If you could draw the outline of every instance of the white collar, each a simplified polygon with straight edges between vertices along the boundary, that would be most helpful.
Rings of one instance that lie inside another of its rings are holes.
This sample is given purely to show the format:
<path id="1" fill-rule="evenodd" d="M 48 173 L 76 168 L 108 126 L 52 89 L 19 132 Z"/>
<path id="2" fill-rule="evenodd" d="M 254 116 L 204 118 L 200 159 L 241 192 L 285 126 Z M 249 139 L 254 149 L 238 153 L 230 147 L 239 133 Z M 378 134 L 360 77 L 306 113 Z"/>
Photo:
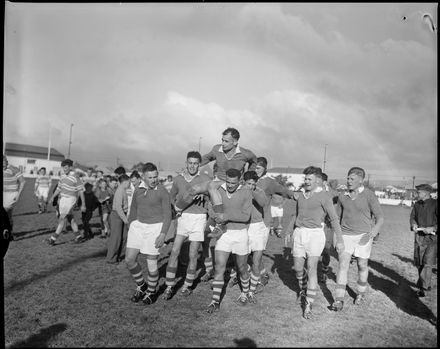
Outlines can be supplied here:
<path id="1" fill-rule="evenodd" d="M 317 193 L 323 191 L 323 188 L 319 186 L 312 191 L 306 192 L 304 188 L 301 188 L 301 190 L 303 194 L 303 195 L 306 199 L 311 197 L 314 194 L 312 193 Z M 306 194 L 306 193 L 309 193 L 307 197 Z"/>
<path id="2" fill-rule="evenodd" d="M 267 174 L 267 171 L 263 176 L 259 177 L 259 179 L 258 180 L 266 178 L 270 178 L 269 177 Z"/>
<path id="3" fill-rule="evenodd" d="M 229 195 L 231 195 L 238 191 L 242 186 L 240 183 L 236 190 L 232 193 L 229 193 L 226 186 L 226 183 L 223 183 L 221 186 L 226 192 Z"/>
<path id="4" fill-rule="evenodd" d="M 142 181 L 139 186 L 139 188 L 142 188 L 148 190 L 157 190 L 158 186 L 157 186 L 153 189 L 149 188 L 145 183 L 146 182 Z"/>
<path id="5" fill-rule="evenodd" d="M 237 143 L 237 146 L 235 150 L 235 154 L 237 153 L 241 153 L 241 151 L 239 146 Z M 224 153 L 222 146 L 221 144 L 218 151 L 222 153 Z"/>
<path id="6" fill-rule="evenodd" d="M 358 188 L 357 188 L 356 192 L 359 194 L 363 192 L 365 188 L 363 185 L 361 186 Z M 344 195 L 352 196 L 349 194 L 351 194 L 348 190 L 344 192 Z"/>
<path id="7" fill-rule="evenodd" d="M 186 168 L 181 174 L 184 179 L 188 182 L 190 182 L 196 177 L 200 175 L 200 170 L 198 170 L 198 172 L 194 175 L 189 174 L 188 170 Z"/>

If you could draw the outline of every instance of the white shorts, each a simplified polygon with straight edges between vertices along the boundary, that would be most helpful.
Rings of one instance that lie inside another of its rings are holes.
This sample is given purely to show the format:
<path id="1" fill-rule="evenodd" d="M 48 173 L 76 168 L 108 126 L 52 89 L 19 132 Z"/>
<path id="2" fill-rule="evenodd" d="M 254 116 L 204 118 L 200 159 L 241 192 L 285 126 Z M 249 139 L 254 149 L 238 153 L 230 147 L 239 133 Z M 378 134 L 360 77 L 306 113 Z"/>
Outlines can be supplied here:
<path id="1" fill-rule="evenodd" d="M 249 245 L 248 228 L 238 230 L 228 230 L 218 239 L 216 244 L 215 249 L 216 250 L 227 252 L 231 252 L 238 255 L 243 256 L 249 254 Z"/>
<path id="2" fill-rule="evenodd" d="M 314 256 L 319 257 L 321 254 L 325 246 L 326 239 L 324 231 L 322 227 L 316 228 L 296 227 L 293 233 L 293 246 L 292 253 L 294 257 L 303 257 Z"/>
<path id="3" fill-rule="evenodd" d="M 129 227 L 126 247 L 140 250 L 140 253 L 150 255 L 160 255 L 159 249 L 155 247 L 155 240 L 159 235 L 161 231 L 163 223 L 161 222 L 153 224 L 148 224 L 139 222 L 138 220 L 134 220 Z"/>
<path id="4" fill-rule="evenodd" d="M 269 235 L 269 229 L 264 222 L 258 222 L 256 223 L 251 223 L 248 228 L 249 244 L 249 253 L 253 251 L 261 251 L 265 250 Z"/>
<path id="5" fill-rule="evenodd" d="M 206 225 L 207 219 L 206 214 L 201 214 L 183 213 L 177 220 L 177 235 L 181 235 L 187 237 L 191 241 L 197 241 L 201 242 L 204 241 L 204 230 Z"/>
<path id="6" fill-rule="evenodd" d="M 355 235 L 341 235 L 344 243 L 344 251 L 354 256 L 366 259 L 370 258 L 373 243 L 373 239 L 369 239 L 368 243 L 364 245 L 359 244 L 360 239 L 365 235 L 363 234 L 359 234 Z"/>
<path id="7" fill-rule="evenodd" d="M 272 206 L 271 207 L 271 216 L 274 217 L 283 217 L 283 209 L 282 207 Z"/>
<path id="8" fill-rule="evenodd" d="M 39 198 L 41 197 L 45 200 L 49 199 L 48 198 L 49 192 L 49 188 L 44 188 L 38 187 L 37 190 L 37 195 Z"/>
<path id="9" fill-rule="evenodd" d="M 72 211 L 77 199 L 76 197 L 60 196 L 59 203 L 58 201 L 59 206 L 59 210 L 60 218 L 65 218 L 67 215 L 72 214 Z"/>
<path id="10" fill-rule="evenodd" d="M 18 191 L 10 192 L 4 192 L 3 190 L 3 207 L 7 210 L 11 208 L 15 205 L 18 194 Z"/>

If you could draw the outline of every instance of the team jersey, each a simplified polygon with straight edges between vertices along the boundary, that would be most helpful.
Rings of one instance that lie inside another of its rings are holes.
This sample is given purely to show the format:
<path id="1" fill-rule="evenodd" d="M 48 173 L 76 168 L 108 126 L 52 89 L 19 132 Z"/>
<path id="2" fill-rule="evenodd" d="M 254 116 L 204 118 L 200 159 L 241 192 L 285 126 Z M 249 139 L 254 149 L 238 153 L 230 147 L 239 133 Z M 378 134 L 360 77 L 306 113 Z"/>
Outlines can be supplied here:
<path id="1" fill-rule="evenodd" d="M 378 218 L 383 217 L 382 209 L 378 200 L 374 193 L 366 187 L 360 187 L 358 194 L 354 199 L 351 198 L 348 191 L 339 194 L 338 201 L 338 208 L 341 218 L 340 223 L 343 235 L 356 235 L 364 233 L 370 233 Z"/>
<path id="2" fill-rule="evenodd" d="M 170 195 L 166 189 L 160 183 L 156 188 L 151 189 L 146 186 L 143 181 L 134 192 L 131 204 L 129 216 L 129 223 L 137 219 L 140 223 L 153 224 L 163 222 L 161 233 L 167 233 L 170 225 L 172 216 Z"/>
<path id="3" fill-rule="evenodd" d="M 240 185 L 235 192 L 231 193 L 227 191 L 226 185 L 225 183 L 220 186 L 219 190 L 224 208 L 224 216 L 227 221 L 226 226 L 228 230 L 236 230 L 247 229 L 250 222 L 251 215 L 253 206 L 252 199 L 253 199 L 251 190 L 248 189 Z"/>
<path id="4" fill-rule="evenodd" d="M 9 165 L 8 165 L 6 169 L 3 170 L 3 192 L 18 192 L 20 183 L 20 178 L 23 178 L 23 173 L 17 168 L 13 166 Z"/>
<path id="5" fill-rule="evenodd" d="M 266 175 L 264 175 L 258 179 L 256 186 L 263 189 L 266 195 L 269 199 L 267 203 L 263 209 L 263 217 L 265 225 L 269 227 L 271 219 L 271 211 L 270 206 L 273 201 L 272 199 L 278 195 L 285 197 L 290 196 L 290 192 L 287 188 L 283 186 L 274 179 Z"/>
<path id="6" fill-rule="evenodd" d="M 249 167 L 248 170 L 255 170 L 256 166 L 256 162 L 257 156 L 251 151 L 246 149 L 239 146 L 236 147 L 234 155 L 232 157 L 228 157 L 223 151 L 222 145 L 215 145 L 209 153 L 202 156 L 201 166 L 205 165 L 210 162 L 215 160 L 217 165 L 217 172 L 216 176 L 221 180 L 226 181 L 226 171 L 231 168 L 235 168 L 243 173 L 246 163 L 249 163 Z"/>
<path id="7" fill-rule="evenodd" d="M 72 171 L 66 175 L 62 175 L 59 181 L 58 186 L 59 187 L 61 196 L 70 197 L 78 197 L 80 191 L 84 191 L 84 186 L 78 175 L 74 172 L 76 171 Z"/>
<path id="8" fill-rule="evenodd" d="M 189 175 L 186 171 L 174 178 L 173 186 L 170 191 L 171 202 L 174 203 L 181 199 L 184 193 L 188 191 L 191 186 L 209 181 L 212 179 L 207 175 L 198 173 L 194 176 Z M 195 201 L 182 212 L 186 213 L 201 214 L 207 213 L 208 209 L 208 196 L 204 194 L 202 199 Z"/>
<path id="9" fill-rule="evenodd" d="M 295 226 L 299 227 L 314 228 L 324 227 L 324 220 L 326 215 L 328 215 L 330 220 L 331 225 L 337 236 L 341 236 L 341 228 L 335 208 L 329 195 L 319 187 L 316 191 L 312 192 L 308 198 L 304 192 L 300 193 L 297 199 L 297 213 L 295 222 Z"/>
<path id="10" fill-rule="evenodd" d="M 39 187 L 40 188 L 50 188 L 52 183 L 52 179 L 51 176 L 47 175 L 38 175 L 35 182 L 35 188 Z"/>
<path id="11" fill-rule="evenodd" d="M 263 189 L 262 189 L 258 187 L 256 189 L 252 191 L 253 200 L 252 198 L 252 200 L 253 206 L 251 214 L 251 219 L 250 223 L 254 223 L 263 222 L 264 212 L 264 207 L 266 207 L 269 202 L 269 198 L 266 195 Z"/>

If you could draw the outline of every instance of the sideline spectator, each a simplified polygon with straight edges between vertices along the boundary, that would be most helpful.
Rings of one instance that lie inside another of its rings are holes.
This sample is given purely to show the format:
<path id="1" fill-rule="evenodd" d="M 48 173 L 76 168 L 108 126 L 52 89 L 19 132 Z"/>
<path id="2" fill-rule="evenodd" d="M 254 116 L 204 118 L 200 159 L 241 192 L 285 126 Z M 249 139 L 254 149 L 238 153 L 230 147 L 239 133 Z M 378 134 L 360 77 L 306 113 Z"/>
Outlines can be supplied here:
<path id="1" fill-rule="evenodd" d="M 2 205 L 1 217 L 1 221 L 2 241 L 2 250 L 3 258 L 4 258 L 7 252 L 10 243 L 13 239 L 11 221 L 10 223 L 9 217 L 4 207 Z"/>
<path id="2" fill-rule="evenodd" d="M 438 215 L 437 200 L 432 199 L 430 194 L 433 190 L 429 184 L 416 185 L 418 201 L 415 203 L 410 215 L 410 222 L 411 230 L 415 233 L 414 250 L 414 263 L 418 270 L 419 277 L 417 283 L 419 290 L 416 295 L 419 297 L 425 297 L 426 293 L 431 290 L 431 286 L 432 272 L 433 268 L 436 264 L 437 252 L 437 219 Z"/>
<path id="3" fill-rule="evenodd" d="M 78 241 L 81 242 L 93 238 L 93 234 L 91 230 L 90 223 L 93 213 L 100 203 L 99 202 L 93 191 L 93 185 L 87 181 L 84 185 L 85 189 L 84 196 L 85 201 L 86 211 L 81 213 L 83 228 L 82 238 Z"/>
<path id="4" fill-rule="evenodd" d="M 130 179 L 126 174 L 122 174 L 119 178 L 119 185 L 114 195 L 112 205 L 112 210 L 110 214 L 110 219 L 112 230 L 108 240 L 106 260 L 107 264 L 118 264 L 122 259 L 122 254 L 125 254 L 125 249 L 128 227 L 128 215 L 127 217 L 128 208 L 127 189 L 130 184 Z"/>

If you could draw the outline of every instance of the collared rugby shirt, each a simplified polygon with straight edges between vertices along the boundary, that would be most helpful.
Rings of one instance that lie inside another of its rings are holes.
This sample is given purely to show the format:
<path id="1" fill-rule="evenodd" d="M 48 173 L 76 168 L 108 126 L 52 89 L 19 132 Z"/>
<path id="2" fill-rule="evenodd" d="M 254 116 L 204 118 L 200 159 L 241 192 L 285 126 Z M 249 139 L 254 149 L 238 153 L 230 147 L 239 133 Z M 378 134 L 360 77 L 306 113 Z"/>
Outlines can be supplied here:
<path id="1" fill-rule="evenodd" d="M 10 165 L 9 164 L 5 170 L 3 170 L 3 192 L 18 192 L 20 183 L 19 179 L 23 177 L 23 173 L 17 168 L 13 166 Z"/>

